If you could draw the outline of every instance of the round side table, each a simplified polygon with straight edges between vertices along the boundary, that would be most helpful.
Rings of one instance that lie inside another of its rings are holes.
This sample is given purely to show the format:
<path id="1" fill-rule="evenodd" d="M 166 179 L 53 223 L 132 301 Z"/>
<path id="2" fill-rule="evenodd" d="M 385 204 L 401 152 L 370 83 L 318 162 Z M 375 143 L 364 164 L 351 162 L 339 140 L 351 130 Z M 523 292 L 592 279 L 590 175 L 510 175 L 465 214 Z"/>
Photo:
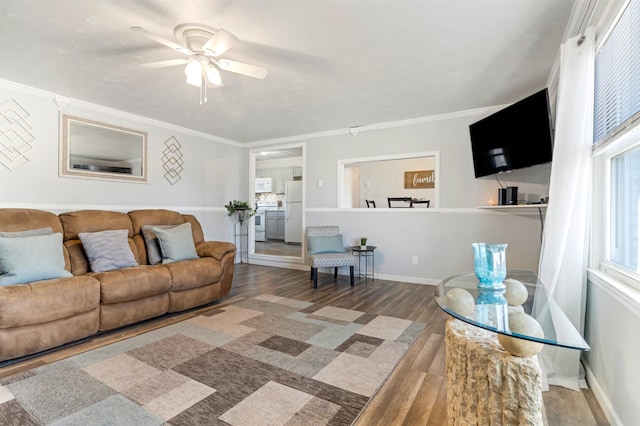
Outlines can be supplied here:
<path id="1" fill-rule="evenodd" d="M 369 245 L 365 247 L 359 246 L 353 246 L 350 248 L 353 255 L 358 254 L 358 276 L 366 280 L 370 277 L 374 281 L 375 255 L 375 249 L 378 247 Z M 364 259 L 365 266 L 363 271 L 362 267 L 362 262 L 363 258 Z M 369 268 L 369 260 L 371 257 L 371 265 Z"/>

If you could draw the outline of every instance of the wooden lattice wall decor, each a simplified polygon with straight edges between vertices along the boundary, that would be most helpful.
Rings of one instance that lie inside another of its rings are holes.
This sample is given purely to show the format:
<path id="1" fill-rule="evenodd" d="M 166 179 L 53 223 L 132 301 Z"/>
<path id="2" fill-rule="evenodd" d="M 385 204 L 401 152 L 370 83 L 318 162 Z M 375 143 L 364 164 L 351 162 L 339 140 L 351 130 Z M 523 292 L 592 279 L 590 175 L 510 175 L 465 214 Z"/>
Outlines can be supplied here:
<path id="1" fill-rule="evenodd" d="M 12 99 L 0 103 L 0 163 L 11 171 L 25 164 L 29 161 L 26 154 L 32 150 L 35 137 L 33 134 L 33 128 L 27 120 L 29 115 L 25 109 L 16 101 Z"/>
<path id="2" fill-rule="evenodd" d="M 181 173 L 183 170 L 183 155 L 181 151 L 182 146 L 175 137 L 172 137 L 164 142 L 166 148 L 162 152 L 162 156 L 163 168 L 165 171 L 164 177 L 172 186 L 181 179 Z"/>

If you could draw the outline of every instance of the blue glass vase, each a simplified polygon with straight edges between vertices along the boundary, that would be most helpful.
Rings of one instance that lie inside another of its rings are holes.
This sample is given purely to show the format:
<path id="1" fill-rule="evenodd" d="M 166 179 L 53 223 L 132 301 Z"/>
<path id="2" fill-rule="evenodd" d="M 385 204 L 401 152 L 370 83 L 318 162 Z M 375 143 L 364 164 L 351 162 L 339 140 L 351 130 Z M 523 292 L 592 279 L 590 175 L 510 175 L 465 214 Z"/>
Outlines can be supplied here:
<path id="1" fill-rule="evenodd" d="M 508 331 L 508 305 L 504 295 L 506 287 L 503 282 L 506 277 L 506 257 L 505 255 L 507 244 L 472 243 L 474 254 L 474 268 L 475 274 L 479 281 L 477 285 L 479 292 L 477 302 L 478 320 L 483 323 L 494 327 L 499 330 L 503 330 Z"/>
<path id="2" fill-rule="evenodd" d="M 476 276 L 480 282 L 478 287 L 485 287 L 492 288 L 498 285 L 502 284 L 506 276 L 506 259 L 505 255 L 507 244 L 472 243 L 474 254 L 474 269 Z"/>

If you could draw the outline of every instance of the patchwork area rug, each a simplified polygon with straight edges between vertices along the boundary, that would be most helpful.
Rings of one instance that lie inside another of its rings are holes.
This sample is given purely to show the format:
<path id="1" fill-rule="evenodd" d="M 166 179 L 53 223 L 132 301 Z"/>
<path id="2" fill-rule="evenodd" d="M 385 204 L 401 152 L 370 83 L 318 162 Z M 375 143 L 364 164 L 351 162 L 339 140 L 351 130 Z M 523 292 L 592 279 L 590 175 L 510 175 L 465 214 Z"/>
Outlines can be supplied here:
<path id="1" fill-rule="evenodd" d="M 5 425 L 299 425 L 349 425 L 354 421 L 391 372 L 426 324 L 268 295 L 245 300 L 163 328 L 0 380 L 0 424 Z"/>

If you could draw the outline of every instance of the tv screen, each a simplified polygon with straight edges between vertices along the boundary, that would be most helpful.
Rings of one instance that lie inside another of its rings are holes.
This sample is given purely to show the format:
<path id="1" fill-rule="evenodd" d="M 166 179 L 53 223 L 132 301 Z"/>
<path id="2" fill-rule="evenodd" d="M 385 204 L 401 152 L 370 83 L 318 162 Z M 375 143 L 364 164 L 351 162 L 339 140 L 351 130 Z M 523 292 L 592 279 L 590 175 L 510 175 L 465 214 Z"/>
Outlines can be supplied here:
<path id="1" fill-rule="evenodd" d="M 470 131 L 474 168 L 476 178 L 498 173 L 550 162 L 552 158 L 553 134 L 547 88 L 501 110 L 477 122 L 470 125 Z"/>

